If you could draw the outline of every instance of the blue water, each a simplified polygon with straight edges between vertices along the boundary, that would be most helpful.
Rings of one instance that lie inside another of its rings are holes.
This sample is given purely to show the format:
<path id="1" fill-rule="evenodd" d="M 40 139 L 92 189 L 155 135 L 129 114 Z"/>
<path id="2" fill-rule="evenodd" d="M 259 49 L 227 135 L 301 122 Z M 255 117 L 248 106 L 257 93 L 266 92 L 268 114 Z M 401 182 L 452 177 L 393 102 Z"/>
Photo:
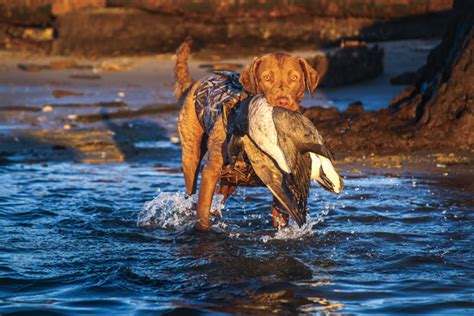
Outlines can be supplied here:
<path id="1" fill-rule="evenodd" d="M 269 211 L 271 196 L 265 189 L 239 189 L 224 207 L 222 219 L 214 219 L 211 234 L 197 234 L 192 230 L 193 212 L 187 208 L 193 201 L 182 194 L 184 186 L 182 175 L 174 170 L 180 161 L 173 161 L 158 169 L 151 163 L 125 163 L 92 165 L 68 163 L 28 164 L 5 164 L 0 166 L 0 315 L 19 312 L 29 315 L 41 312 L 53 314 L 151 314 L 171 312 L 263 314 L 268 312 L 281 314 L 330 312 L 348 314 L 373 313 L 377 314 L 412 313 L 457 315 L 474 313 L 474 251 L 473 247 L 474 207 L 472 191 L 461 181 L 447 177 L 384 176 L 376 173 L 345 174 L 346 187 L 341 195 L 332 195 L 314 185 L 309 203 L 311 221 L 301 230 L 294 226 L 278 231 L 271 229 Z"/>

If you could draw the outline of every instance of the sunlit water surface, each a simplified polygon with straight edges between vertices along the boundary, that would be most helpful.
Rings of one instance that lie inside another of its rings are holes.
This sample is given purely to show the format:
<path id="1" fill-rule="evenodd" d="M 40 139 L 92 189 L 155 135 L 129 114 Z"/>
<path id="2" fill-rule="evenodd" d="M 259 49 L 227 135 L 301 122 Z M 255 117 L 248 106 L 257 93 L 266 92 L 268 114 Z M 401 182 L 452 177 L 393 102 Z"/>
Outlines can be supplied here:
<path id="1" fill-rule="evenodd" d="M 474 285 L 473 212 L 472 196 L 453 187 L 442 186 L 441 179 L 374 176 L 346 176 L 346 186 L 341 196 L 332 195 L 313 185 L 309 204 L 310 220 L 306 227 L 299 229 L 294 226 L 278 231 L 271 229 L 269 211 L 271 196 L 264 188 L 238 190 L 222 210 L 223 219 L 215 219 L 211 234 L 196 234 L 193 230 L 192 198 L 184 196 L 182 174 L 156 168 L 150 164 L 104 164 L 96 165 L 57 163 L 53 164 L 13 164 L 0 166 L 0 314 L 21 311 L 27 314 L 42 311 L 61 314 L 81 313 L 150 314 L 169 311 L 207 313 L 314 313 L 325 311 L 348 313 L 419 313 L 470 314 L 474 313 L 473 292 Z"/>

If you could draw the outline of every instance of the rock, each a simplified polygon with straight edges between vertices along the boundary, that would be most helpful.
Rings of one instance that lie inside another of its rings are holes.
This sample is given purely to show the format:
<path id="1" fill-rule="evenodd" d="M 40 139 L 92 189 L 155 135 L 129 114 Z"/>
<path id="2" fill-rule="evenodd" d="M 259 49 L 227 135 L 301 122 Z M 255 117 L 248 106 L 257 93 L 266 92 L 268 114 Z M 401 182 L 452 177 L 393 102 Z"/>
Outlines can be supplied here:
<path id="1" fill-rule="evenodd" d="M 404 113 L 410 112 L 418 127 L 417 138 L 436 138 L 438 142 L 444 140 L 452 146 L 457 144 L 461 148 L 468 148 L 474 145 L 473 131 L 474 127 L 474 70 L 474 2 L 467 0 L 454 0 L 453 13 L 447 30 L 439 46 L 432 50 L 427 59 L 426 65 L 419 71 L 420 75 L 416 83 L 402 92 L 402 97 L 395 98 L 390 105 L 392 111 Z"/>
<path id="2" fill-rule="evenodd" d="M 59 54 L 74 54 L 90 56 L 101 55 L 142 54 L 147 52 L 174 51 L 187 34 L 183 26 L 186 22 L 184 18 L 152 14 L 134 9 L 111 8 L 107 9 L 94 9 L 70 13 L 59 16 L 56 24 L 60 34 L 53 46 L 53 52 Z"/>
<path id="3" fill-rule="evenodd" d="M 26 28 L 23 34 L 23 38 L 29 40 L 35 41 L 37 42 L 52 41 L 54 38 L 54 32 L 53 28 L 45 28 L 41 29 L 35 28 Z"/>
<path id="4" fill-rule="evenodd" d="M 51 12 L 53 0 L 17 0 L 13 1 L 9 0 L 0 0 L 0 21 L 14 25 L 29 26 L 46 26 L 51 24 L 53 19 Z"/>
<path id="5" fill-rule="evenodd" d="M 418 77 L 417 72 L 412 72 L 408 71 L 395 76 L 391 78 L 390 79 L 390 83 L 393 85 L 411 85 L 415 83 Z"/>
<path id="6" fill-rule="evenodd" d="M 165 0 L 108 0 L 107 3 L 112 6 L 123 7 L 132 7 L 165 14 L 181 14 L 191 16 L 198 16 L 213 17 L 217 15 L 224 17 L 234 17 L 238 16 L 251 17 L 282 17 L 295 15 L 308 14 L 319 17 L 344 18 L 351 17 L 378 18 L 383 19 L 398 18 L 408 15 L 421 15 L 446 11 L 452 7 L 452 0 L 426 0 L 422 2 L 415 0 L 394 0 L 388 1 L 358 0 L 347 0 L 329 1 L 325 0 L 303 1 L 293 1 L 289 3 L 285 1 L 266 0 L 237 2 L 230 0 L 198 0 L 189 5 L 189 0 L 177 0 L 173 1 Z"/>
<path id="7" fill-rule="evenodd" d="M 319 54 L 309 61 L 321 76 L 320 86 L 325 87 L 335 87 L 343 85 L 352 84 L 365 80 L 375 78 L 383 72 L 383 61 L 384 53 L 383 48 L 376 45 L 370 48 L 364 44 L 355 45 L 341 47 L 334 52 L 323 55 Z"/>
<path id="8" fill-rule="evenodd" d="M 358 115 L 364 113 L 364 110 L 362 102 L 358 101 L 350 103 L 344 112 L 344 114 L 351 116 Z"/>
<path id="9" fill-rule="evenodd" d="M 288 50 L 306 48 L 331 44 L 345 38 L 380 40 L 439 36 L 446 25 L 447 14 L 453 0 L 427 0 L 422 4 L 415 0 L 392 0 L 388 3 L 370 0 L 307 1 L 291 2 L 265 0 L 241 3 L 233 1 L 199 0 L 190 5 L 186 0 L 171 1 L 167 0 L 22 0 L 16 1 L 0 0 L 0 46 L 10 49 L 17 49 L 59 54 L 69 54 L 93 56 L 139 54 L 173 52 L 183 39 L 189 34 L 193 36 L 196 49 L 204 47 L 238 55 L 241 48 L 267 50 L 283 49 Z M 10 37 L 8 30 L 20 27 L 34 27 L 42 30 L 35 31 L 34 40 Z M 50 31 L 45 29 L 52 27 L 56 35 L 53 45 L 38 42 L 37 38 L 50 38 Z"/>
<path id="10" fill-rule="evenodd" d="M 52 14 L 56 16 L 61 15 L 82 9 L 97 8 L 106 7 L 106 0 L 54 0 L 52 8 Z"/>

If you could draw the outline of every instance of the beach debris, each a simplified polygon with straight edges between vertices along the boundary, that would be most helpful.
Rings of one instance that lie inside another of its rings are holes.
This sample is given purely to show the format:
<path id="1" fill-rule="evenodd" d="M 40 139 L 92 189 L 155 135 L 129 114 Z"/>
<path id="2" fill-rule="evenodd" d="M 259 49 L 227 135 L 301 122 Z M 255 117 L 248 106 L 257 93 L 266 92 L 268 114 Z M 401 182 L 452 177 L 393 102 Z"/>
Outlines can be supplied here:
<path id="1" fill-rule="evenodd" d="M 7 111 L 24 112 L 38 112 L 42 109 L 35 107 L 20 105 L 14 105 L 12 106 L 4 106 L 0 107 L 0 111 Z"/>
<path id="2" fill-rule="evenodd" d="M 58 89 L 52 91 L 52 95 L 57 98 L 61 98 L 71 96 L 83 96 L 83 93 L 76 92 L 67 90 L 62 90 Z"/>
<path id="3" fill-rule="evenodd" d="M 63 70 L 68 69 L 85 70 L 92 69 L 92 65 L 84 64 L 78 64 L 75 60 L 69 59 L 60 60 L 52 61 L 47 64 L 38 64 L 32 63 L 24 64 L 22 63 L 18 64 L 18 68 L 24 71 L 35 72 L 43 70 Z"/>
<path id="4" fill-rule="evenodd" d="M 43 112 L 51 112 L 53 109 L 53 107 L 49 105 L 45 105 L 42 109 Z"/>
<path id="5" fill-rule="evenodd" d="M 95 74 L 93 75 L 70 75 L 69 77 L 72 79 L 77 79 L 92 80 L 96 80 L 101 79 L 101 76 L 99 75 L 95 75 Z"/>

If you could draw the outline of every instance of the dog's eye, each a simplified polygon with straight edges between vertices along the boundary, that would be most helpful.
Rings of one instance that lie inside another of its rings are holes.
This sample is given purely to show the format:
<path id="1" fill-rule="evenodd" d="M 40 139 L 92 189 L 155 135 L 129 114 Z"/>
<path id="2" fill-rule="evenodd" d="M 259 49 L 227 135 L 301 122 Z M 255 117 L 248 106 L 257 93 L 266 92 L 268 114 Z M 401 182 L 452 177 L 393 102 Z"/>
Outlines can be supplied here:
<path id="1" fill-rule="evenodd" d="M 290 76 L 290 79 L 293 81 L 297 81 L 298 79 L 298 75 L 294 74 Z"/>
<path id="2" fill-rule="evenodd" d="M 263 74 L 263 79 L 266 81 L 270 81 L 271 80 L 271 76 L 269 74 L 265 74 L 264 76 Z"/>

